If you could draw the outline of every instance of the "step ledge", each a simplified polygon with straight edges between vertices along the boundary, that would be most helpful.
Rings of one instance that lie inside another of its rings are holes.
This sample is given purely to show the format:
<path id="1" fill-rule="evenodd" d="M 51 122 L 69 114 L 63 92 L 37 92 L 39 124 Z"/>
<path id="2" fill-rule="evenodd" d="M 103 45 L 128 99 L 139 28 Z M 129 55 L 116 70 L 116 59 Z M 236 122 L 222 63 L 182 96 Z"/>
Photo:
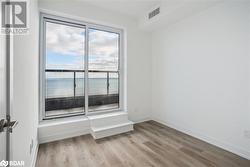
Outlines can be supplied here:
<path id="1" fill-rule="evenodd" d="M 100 127 L 101 128 L 97 127 L 99 128 L 93 127 L 91 128 L 94 133 L 107 130 L 113 129 L 125 126 L 131 125 L 135 124 L 131 121 L 126 122 L 128 123 L 124 123 L 110 126 Z"/>

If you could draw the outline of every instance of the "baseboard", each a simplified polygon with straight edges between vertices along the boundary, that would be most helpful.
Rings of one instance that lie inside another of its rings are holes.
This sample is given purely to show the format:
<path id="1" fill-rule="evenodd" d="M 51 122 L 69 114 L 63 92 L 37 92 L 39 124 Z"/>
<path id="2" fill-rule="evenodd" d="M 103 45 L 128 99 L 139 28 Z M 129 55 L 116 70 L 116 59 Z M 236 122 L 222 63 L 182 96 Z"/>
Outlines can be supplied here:
<path id="1" fill-rule="evenodd" d="M 151 118 L 147 117 L 147 118 L 135 120 L 132 120 L 135 124 L 145 122 L 152 120 Z"/>
<path id="2" fill-rule="evenodd" d="M 39 145 L 38 141 L 36 141 L 35 148 L 32 155 L 31 166 L 31 167 L 35 167 L 37 158 L 38 151 L 39 149 Z"/>
<path id="3" fill-rule="evenodd" d="M 199 139 L 208 143 L 216 146 L 223 149 L 233 153 L 249 160 L 250 160 L 250 151 L 242 149 L 232 145 L 232 144 L 220 141 L 211 137 L 207 136 L 203 134 L 198 133 L 183 127 L 181 127 L 172 123 L 166 122 L 156 118 L 151 119 L 164 125 L 172 128 L 189 135 Z"/>

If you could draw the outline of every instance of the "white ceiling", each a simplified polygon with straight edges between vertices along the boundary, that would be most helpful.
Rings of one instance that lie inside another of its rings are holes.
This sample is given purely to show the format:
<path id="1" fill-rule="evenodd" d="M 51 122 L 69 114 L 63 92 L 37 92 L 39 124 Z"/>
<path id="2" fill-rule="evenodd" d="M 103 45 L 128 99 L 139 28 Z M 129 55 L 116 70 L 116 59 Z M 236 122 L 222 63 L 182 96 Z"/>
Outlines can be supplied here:
<path id="1" fill-rule="evenodd" d="M 197 3 L 209 2 L 214 1 L 222 1 L 220 0 L 38 0 L 40 1 L 61 2 L 65 2 L 65 1 L 74 3 L 74 1 L 77 2 L 81 2 L 94 6 L 107 10 L 126 15 L 137 19 L 141 19 L 144 16 L 150 11 L 159 6 L 163 7 L 164 5 L 165 12 L 170 12 L 170 13 L 184 4 Z"/>
<path id="2" fill-rule="evenodd" d="M 68 2 L 72 3 L 77 2 L 81 2 L 87 5 L 95 6 L 98 8 L 113 11 L 115 15 L 115 13 L 119 13 L 128 16 L 132 18 L 137 19 L 139 27 L 143 29 L 151 31 L 160 27 L 166 26 L 175 23 L 175 22 L 202 11 L 212 6 L 221 1 L 227 1 L 225 0 L 40 0 L 38 1 L 61 2 Z M 147 16 L 148 12 L 156 8 L 157 7 L 161 7 L 161 13 L 152 19 L 148 20 Z"/>
<path id="3" fill-rule="evenodd" d="M 138 19 L 142 17 L 145 13 L 153 7 L 160 3 L 160 0 L 93 0 L 91 1 L 86 1 L 86 3 L 99 7 L 104 9 L 109 10 L 131 16 Z"/>
<path id="4" fill-rule="evenodd" d="M 95 6 L 108 10 L 124 14 L 130 16 L 131 16 L 137 19 L 141 19 L 144 16 L 151 10 L 159 6 L 164 6 L 165 12 L 171 12 L 180 7 L 184 5 L 188 7 L 190 3 L 191 4 L 197 4 L 211 2 L 216 1 L 220 1 L 218 0 L 79 0 L 77 1 L 82 1 Z"/>

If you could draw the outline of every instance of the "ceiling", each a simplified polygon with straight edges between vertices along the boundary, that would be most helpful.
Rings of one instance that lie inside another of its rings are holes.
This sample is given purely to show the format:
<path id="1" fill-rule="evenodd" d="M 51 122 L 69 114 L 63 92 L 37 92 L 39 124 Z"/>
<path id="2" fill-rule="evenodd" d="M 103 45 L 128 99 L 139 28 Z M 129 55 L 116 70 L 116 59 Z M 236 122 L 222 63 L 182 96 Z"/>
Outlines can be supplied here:
<path id="1" fill-rule="evenodd" d="M 39 0 L 41 1 L 62 2 L 66 2 L 64 1 L 71 2 L 81 2 L 94 6 L 107 10 L 126 15 L 132 17 L 136 19 L 141 19 L 147 13 L 155 8 L 159 6 L 163 7 L 164 5 L 165 12 L 171 12 L 177 8 L 178 8 L 184 4 L 197 3 L 209 2 L 214 1 L 221 1 L 219 0 Z"/>
<path id="2" fill-rule="evenodd" d="M 141 19 L 147 13 L 155 8 L 159 6 L 164 6 L 165 13 L 166 12 L 171 12 L 178 8 L 183 6 L 184 4 L 187 8 L 190 4 L 198 4 L 216 1 L 220 1 L 218 0 L 79 0 L 77 1 L 82 1 L 89 4 L 108 10 L 124 14 L 133 17 L 137 19 Z"/>
<path id="3" fill-rule="evenodd" d="M 84 4 L 92 6 L 109 11 L 113 11 L 115 15 L 115 13 L 119 13 L 128 16 L 137 20 L 140 28 L 151 31 L 160 27 L 166 26 L 175 23 L 175 22 L 200 12 L 212 6 L 221 1 L 226 1 L 224 0 L 40 0 L 38 1 L 61 2 L 71 2 L 69 3 L 77 2 L 81 2 Z M 158 7 L 162 8 L 160 14 L 153 18 L 149 20 L 147 16 L 148 13 Z"/>
<path id="4" fill-rule="evenodd" d="M 145 13 L 153 7 L 154 7 L 162 1 L 159 0 L 94 0 L 90 1 L 86 1 L 86 3 L 99 7 L 104 9 L 109 10 L 130 16 L 138 19 L 142 17 Z"/>

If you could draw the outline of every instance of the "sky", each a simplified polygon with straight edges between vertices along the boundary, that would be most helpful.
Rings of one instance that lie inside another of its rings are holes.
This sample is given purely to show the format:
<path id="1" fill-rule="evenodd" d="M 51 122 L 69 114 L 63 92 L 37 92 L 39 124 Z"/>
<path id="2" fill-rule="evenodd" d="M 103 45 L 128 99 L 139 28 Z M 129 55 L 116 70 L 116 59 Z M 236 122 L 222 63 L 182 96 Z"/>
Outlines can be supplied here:
<path id="1" fill-rule="evenodd" d="M 84 48 L 85 30 L 84 28 L 75 27 L 64 25 L 47 22 L 46 25 L 46 69 L 84 69 L 84 56 L 85 52 Z M 104 70 L 117 71 L 118 67 L 119 35 L 115 33 L 112 33 L 93 29 L 89 29 L 89 70 Z"/>

